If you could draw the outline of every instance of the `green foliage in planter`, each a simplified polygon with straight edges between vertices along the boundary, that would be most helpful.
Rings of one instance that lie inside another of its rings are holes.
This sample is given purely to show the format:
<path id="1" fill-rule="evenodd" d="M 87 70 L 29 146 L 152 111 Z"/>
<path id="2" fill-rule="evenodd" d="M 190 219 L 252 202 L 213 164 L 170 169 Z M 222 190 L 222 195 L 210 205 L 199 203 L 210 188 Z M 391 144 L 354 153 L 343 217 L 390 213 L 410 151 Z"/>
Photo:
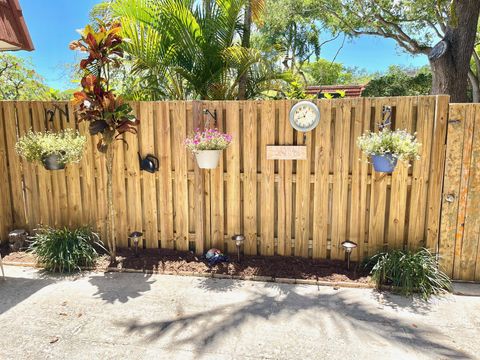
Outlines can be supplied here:
<path id="1" fill-rule="evenodd" d="M 56 154 L 60 156 L 60 162 L 63 164 L 80 161 L 82 157 L 86 142 L 86 137 L 79 134 L 79 132 L 72 129 L 66 129 L 60 132 L 36 132 L 30 131 L 25 135 L 20 138 L 16 144 L 16 152 L 30 162 L 38 161 L 40 162 L 49 155 Z"/>
<path id="2" fill-rule="evenodd" d="M 38 232 L 34 237 L 29 249 L 34 254 L 38 257 L 39 262 L 44 266 L 46 270 L 53 272 L 68 273 L 75 271 L 80 270 L 82 266 L 86 267 L 93 266 L 98 254 L 96 248 L 105 250 L 103 244 L 100 240 L 98 235 L 87 228 L 80 228 L 72 230 L 66 228 L 60 229 L 56 229 L 45 227 Z"/>
<path id="3" fill-rule="evenodd" d="M 451 282 L 448 276 L 439 269 L 434 255 L 428 249 L 423 248 L 415 252 L 399 250 L 393 250 L 376 254 L 371 257 L 364 260 L 364 265 L 369 271 L 378 288 L 382 285 L 389 285 L 394 286 L 397 291 L 403 295 L 408 296 L 418 292 L 425 300 L 434 295 L 439 295 L 451 290 Z"/>
<path id="4" fill-rule="evenodd" d="M 397 130 L 393 131 L 389 128 L 385 128 L 376 133 L 372 132 L 366 132 L 357 139 L 357 143 L 360 149 L 368 156 L 377 155 L 391 154 L 399 160 L 414 160 L 419 158 L 419 152 L 421 144 L 416 139 L 415 134 L 411 134 L 404 130 Z"/>

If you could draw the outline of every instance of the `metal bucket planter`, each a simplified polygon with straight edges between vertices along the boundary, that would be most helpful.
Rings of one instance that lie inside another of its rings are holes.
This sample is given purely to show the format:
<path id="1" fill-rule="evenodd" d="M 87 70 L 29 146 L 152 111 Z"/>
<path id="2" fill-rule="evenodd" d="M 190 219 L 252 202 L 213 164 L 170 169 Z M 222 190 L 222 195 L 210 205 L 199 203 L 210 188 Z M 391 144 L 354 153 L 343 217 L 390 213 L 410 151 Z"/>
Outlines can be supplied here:
<path id="1" fill-rule="evenodd" d="M 199 168 L 204 169 L 213 169 L 217 167 L 222 150 L 202 150 L 195 152 L 195 155 Z"/>
<path id="2" fill-rule="evenodd" d="M 65 168 L 65 163 L 61 162 L 61 155 L 55 153 L 43 158 L 42 162 L 46 170 L 61 170 Z"/>
<path id="3" fill-rule="evenodd" d="M 397 164 L 398 159 L 391 154 L 389 153 L 385 153 L 387 154 L 379 155 L 372 155 L 371 158 L 373 165 L 375 172 L 391 173 L 393 172 Z"/>

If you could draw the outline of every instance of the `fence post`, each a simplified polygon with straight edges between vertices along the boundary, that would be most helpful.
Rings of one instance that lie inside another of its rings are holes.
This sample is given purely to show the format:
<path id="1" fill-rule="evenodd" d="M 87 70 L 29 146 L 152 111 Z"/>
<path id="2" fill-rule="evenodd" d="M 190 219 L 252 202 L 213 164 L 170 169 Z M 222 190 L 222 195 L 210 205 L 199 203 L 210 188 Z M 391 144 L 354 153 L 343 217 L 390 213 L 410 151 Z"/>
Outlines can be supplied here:
<path id="1" fill-rule="evenodd" d="M 194 218 L 195 226 L 195 250 L 197 254 L 201 254 L 204 252 L 205 236 L 205 179 L 201 169 L 195 163 L 194 176 L 194 180 L 195 220 Z M 202 108 L 202 103 L 199 101 L 194 101 L 192 105 L 193 125 L 193 129 L 203 128 L 202 119 L 203 115 Z"/>

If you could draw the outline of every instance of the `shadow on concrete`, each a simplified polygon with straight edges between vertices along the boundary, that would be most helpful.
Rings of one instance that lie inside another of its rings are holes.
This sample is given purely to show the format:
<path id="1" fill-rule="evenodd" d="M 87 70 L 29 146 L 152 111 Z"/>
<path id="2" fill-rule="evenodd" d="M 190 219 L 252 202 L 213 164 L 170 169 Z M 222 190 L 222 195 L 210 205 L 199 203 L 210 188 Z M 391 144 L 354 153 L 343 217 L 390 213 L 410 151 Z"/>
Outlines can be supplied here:
<path id="1" fill-rule="evenodd" d="M 202 278 L 198 280 L 198 287 L 204 289 L 208 291 L 217 292 L 221 292 L 232 291 L 242 285 L 239 281 L 225 281 L 222 279 L 208 278 Z"/>
<path id="2" fill-rule="evenodd" d="M 407 321 L 390 316 L 380 309 L 376 302 L 366 303 L 344 295 L 341 291 L 334 293 L 318 293 L 314 295 L 307 295 L 299 293 L 297 288 L 284 284 L 266 284 L 271 290 L 262 293 L 252 290 L 248 301 L 222 306 L 188 315 L 183 315 L 163 321 L 141 323 L 134 319 L 116 322 L 116 326 L 124 326 L 126 334 L 143 335 L 146 342 L 153 342 L 168 335 L 169 343 L 173 348 L 193 344 L 197 353 L 201 354 L 216 346 L 215 342 L 231 332 L 237 333 L 241 327 L 257 317 L 269 321 L 277 316 L 293 315 L 300 312 L 304 314 L 306 330 L 309 326 L 321 327 L 331 335 L 342 333 L 346 337 L 360 337 L 362 342 L 383 338 L 409 350 L 422 352 L 427 351 L 435 358 L 461 359 L 470 358 L 468 354 L 443 344 L 441 340 L 446 338 L 437 329 L 430 327 L 417 328 Z M 321 312 L 311 310 L 323 308 Z M 219 281 L 233 282 L 228 280 Z M 355 332 L 350 331 L 354 328 Z"/>
<path id="3" fill-rule="evenodd" d="M 4 282 L 0 276 L 0 314 L 2 314 L 11 308 L 12 308 L 45 287 L 55 282 L 55 280 L 47 277 L 32 279 L 12 277 L 7 276 Z M 8 275 L 7 271 L 6 275 Z"/>
<path id="4" fill-rule="evenodd" d="M 140 296 L 151 289 L 151 284 L 155 282 L 154 280 L 150 280 L 151 275 L 147 274 L 143 274 L 139 276 L 141 274 L 119 273 L 106 273 L 99 275 L 92 275 L 89 280 L 90 283 L 98 289 L 94 295 L 109 303 L 114 303 L 117 301 L 122 303 L 126 303 L 131 299 L 136 298 Z M 130 277 L 130 281 L 126 280 Z"/>
<path id="5" fill-rule="evenodd" d="M 397 310 L 407 310 L 419 314 L 427 314 L 431 309 L 435 302 L 435 298 L 434 297 L 427 301 L 418 296 L 413 296 L 407 297 L 393 294 L 387 291 L 375 290 L 373 292 L 373 297 L 377 300 L 379 304 Z"/>

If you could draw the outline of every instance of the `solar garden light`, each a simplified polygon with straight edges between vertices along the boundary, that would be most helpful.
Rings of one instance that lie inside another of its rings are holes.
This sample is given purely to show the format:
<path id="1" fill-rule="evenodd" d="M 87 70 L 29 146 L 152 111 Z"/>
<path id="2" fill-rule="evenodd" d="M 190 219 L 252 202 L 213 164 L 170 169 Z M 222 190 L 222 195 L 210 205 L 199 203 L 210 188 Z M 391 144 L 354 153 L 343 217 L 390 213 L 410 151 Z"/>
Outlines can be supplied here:
<path id="1" fill-rule="evenodd" d="M 143 235 L 143 233 L 138 231 L 133 231 L 129 236 L 129 238 L 132 243 L 133 240 L 134 247 L 135 257 L 138 257 L 138 244 L 141 239 L 142 239 Z"/>
<path id="2" fill-rule="evenodd" d="M 350 267 L 350 258 L 352 250 L 357 247 L 357 244 L 351 241 L 347 240 L 341 243 L 341 244 L 345 251 L 347 256 L 347 268 L 349 271 Z"/>
<path id="3" fill-rule="evenodd" d="M 239 263 L 240 261 L 240 248 L 245 239 L 245 236 L 241 234 L 237 234 L 233 236 L 232 235 L 232 240 L 236 242 L 235 243 L 237 248 L 237 257 Z"/>

